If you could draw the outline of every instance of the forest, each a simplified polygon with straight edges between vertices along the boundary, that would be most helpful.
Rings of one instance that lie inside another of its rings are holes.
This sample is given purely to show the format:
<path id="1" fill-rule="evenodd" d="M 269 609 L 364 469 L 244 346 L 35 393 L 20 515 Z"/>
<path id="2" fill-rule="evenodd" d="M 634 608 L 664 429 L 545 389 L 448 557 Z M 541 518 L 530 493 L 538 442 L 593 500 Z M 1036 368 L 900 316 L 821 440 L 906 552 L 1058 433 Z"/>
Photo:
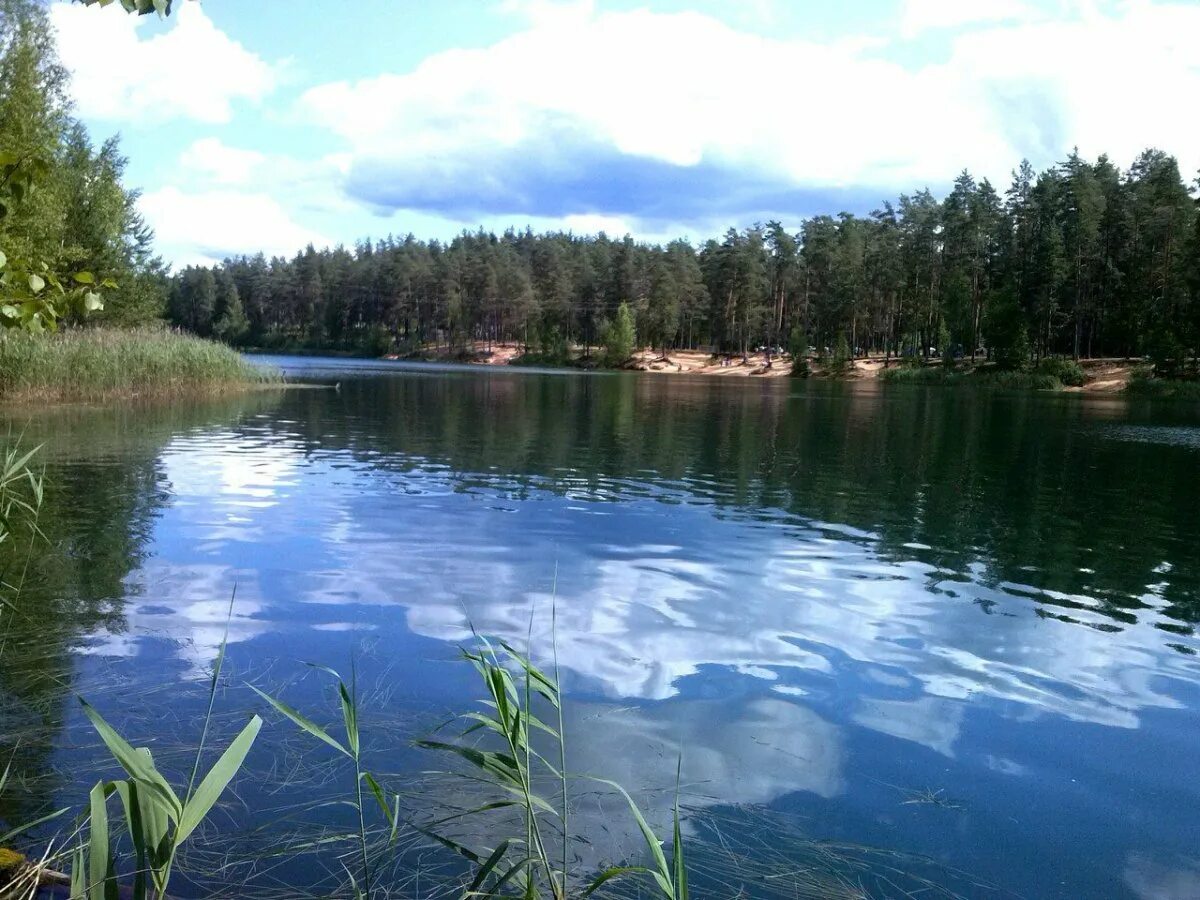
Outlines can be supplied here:
<path id="1" fill-rule="evenodd" d="M 542 356 L 562 355 L 573 344 L 588 353 L 623 302 L 633 307 L 640 344 L 666 349 L 707 347 L 735 353 L 783 345 L 798 331 L 810 346 L 827 347 L 843 336 L 856 353 L 900 354 L 987 353 L 1014 360 L 1056 354 L 1079 357 L 1152 355 L 1165 375 L 1193 364 L 1200 331 L 1200 216 L 1174 157 L 1147 149 L 1125 170 L 1104 156 L 1091 163 L 1074 153 L 1040 173 L 1022 161 L 1002 195 L 990 182 L 963 171 L 940 202 L 927 187 L 867 214 L 816 215 L 792 232 L 777 220 L 727 232 L 696 247 L 681 238 L 663 246 L 600 234 L 465 231 L 449 242 L 402 236 L 319 250 L 310 245 L 291 259 L 242 256 L 210 269 L 189 266 L 173 278 L 168 315 L 179 326 L 246 345 L 371 350 L 441 345 L 451 351 L 479 341 L 518 342 Z"/>
<path id="2" fill-rule="evenodd" d="M 980 356 L 1017 366 L 1030 357 L 1152 356 L 1158 374 L 1195 374 L 1200 337 L 1200 214 L 1176 159 L 1161 150 L 1145 150 L 1124 169 L 1105 155 L 1089 162 L 1076 152 L 1039 173 L 1022 161 L 1003 190 L 963 170 L 941 200 L 927 187 L 885 202 L 867 216 L 843 212 L 734 228 L 696 245 L 682 238 L 662 245 L 602 234 L 464 231 L 448 242 L 396 235 L 322 250 L 309 245 L 290 259 L 252 254 L 172 273 L 153 251 L 153 233 L 137 210 L 138 193 L 121 183 L 126 162 L 115 137 L 95 146 L 71 110 L 66 69 L 59 63 L 44 8 L 32 0 L 0 0 L 0 246 L 6 254 L 4 324 L 42 324 L 22 270 L 73 273 L 105 296 L 61 310 L 66 321 L 120 327 L 162 321 L 239 347 L 336 349 L 375 354 L 436 349 L 465 354 L 480 342 L 515 342 L 542 359 L 563 360 L 602 344 L 625 304 L 635 324 L 637 344 L 662 349 L 702 347 L 728 353 L 806 344 L 819 350 L 842 343 L 857 354 Z"/>

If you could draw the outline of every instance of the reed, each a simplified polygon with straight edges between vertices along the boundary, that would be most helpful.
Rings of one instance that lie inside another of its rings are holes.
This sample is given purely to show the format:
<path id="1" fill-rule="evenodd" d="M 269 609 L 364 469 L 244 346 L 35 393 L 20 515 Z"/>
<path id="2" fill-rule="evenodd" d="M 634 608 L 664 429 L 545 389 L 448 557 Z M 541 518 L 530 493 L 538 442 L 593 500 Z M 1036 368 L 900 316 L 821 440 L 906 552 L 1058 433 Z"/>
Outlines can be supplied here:
<path id="1" fill-rule="evenodd" d="M 0 400 L 16 402 L 88 402 L 145 397 L 214 394 L 277 381 L 279 376 L 249 363 L 230 347 L 180 332 L 151 328 L 127 330 L 105 329 L 73 329 L 50 335 L 37 335 L 11 330 L 0 335 Z"/>

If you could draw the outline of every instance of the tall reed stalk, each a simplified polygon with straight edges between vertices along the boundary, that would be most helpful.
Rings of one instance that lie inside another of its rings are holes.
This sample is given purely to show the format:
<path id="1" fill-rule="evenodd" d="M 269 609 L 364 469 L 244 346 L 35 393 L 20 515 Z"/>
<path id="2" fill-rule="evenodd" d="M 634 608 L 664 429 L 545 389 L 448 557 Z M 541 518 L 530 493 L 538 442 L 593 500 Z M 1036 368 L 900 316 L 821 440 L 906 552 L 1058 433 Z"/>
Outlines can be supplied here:
<path id="1" fill-rule="evenodd" d="M 635 877 L 647 879 L 660 900 L 685 900 L 689 896 L 676 781 L 672 859 L 669 864 L 660 841 L 627 791 L 616 782 L 585 776 L 575 777 L 605 785 L 621 794 L 643 838 L 651 864 L 614 866 L 597 873 L 572 873 L 569 863 L 570 813 L 563 706 L 555 647 L 555 678 L 551 678 L 507 642 L 477 638 L 478 649 L 462 649 L 463 657 L 477 670 L 485 690 L 484 709 L 461 716 L 470 722 L 453 741 L 427 739 L 418 741 L 418 746 L 457 757 L 470 774 L 455 769 L 456 773 L 495 790 L 496 799 L 417 829 L 471 862 L 474 874 L 464 896 L 494 898 L 513 896 L 505 892 L 512 883 L 523 900 L 537 900 L 547 894 L 554 900 L 590 897 L 612 880 Z M 524 840 L 507 838 L 489 849 L 474 850 L 451 836 L 450 825 L 505 809 L 519 811 L 525 823 Z M 561 847 L 561 865 L 547 839 L 542 819 L 557 821 Z M 547 725 L 532 709 L 535 696 L 555 710 L 557 728 Z M 547 778 L 558 785 L 557 807 L 538 794 L 534 785 Z M 556 762 L 535 747 L 535 732 L 545 735 L 557 747 Z"/>
<path id="2" fill-rule="evenodd" d="M 213 668 L 206 714 L 189 781 L 181 799 L 163 774 L 157 769 L 149 748 L 133 748 L 81 697 L 83 710 L 114 759 L 126 771 L 127 779 L 96 783 L 89 795 L 88 842 L 77 847 L 73 856 L 70 889 L 71 900 L 112 900 L 117 894 L 119 880 L 106 801 L 114 794 L 119 797 L 127 832 L 133 844 L 136 863 L 132 888 L 132 900 L 162 900 L 166 897 L 177 852 L 207 816 L 242 765 L 262 725 L 261 717 L 254 715 L 197 784 L 228 640 L 228 619 Z M 232 616 L 233 596 L 228 614 Z"/>
<path id="3" fill-rule="evenodd" d="M 363 765 L 359 725 L 359 704 L 357 688 L 356 666 L 352 665 L 351 681 L 349 687 L 335 670 L 325 666 L 309 663 L 310 667 L 335 677 L 343 717 L 344 737 L 341 741 L 299 711 L 253 686 L 250 687 L 275 709 L 307 733 L 331 747 L 352 761 L 355 775 L 355 797 L 351 803 L 357 816 L 357 832 L 355 836 L 359 847 L 361 888 L 350 869 L 346 869 L 355 898 L 370 898 L 374 890 L 368 843 L 368 830 L 365 817 L 363 785 L 367 786 L 389 825 L 389 845 L 394 845 L 400 823 L 399 794 L 390 805 L 378 780 Z"/>

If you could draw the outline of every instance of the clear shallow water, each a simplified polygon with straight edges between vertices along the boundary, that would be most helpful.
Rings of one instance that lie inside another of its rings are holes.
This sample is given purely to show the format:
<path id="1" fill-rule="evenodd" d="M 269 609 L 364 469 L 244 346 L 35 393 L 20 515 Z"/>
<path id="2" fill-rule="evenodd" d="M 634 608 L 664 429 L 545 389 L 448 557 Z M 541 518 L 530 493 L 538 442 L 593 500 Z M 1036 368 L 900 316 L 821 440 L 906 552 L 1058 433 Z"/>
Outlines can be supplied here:
<path id="1" fill-rule="evenodd" d="M 524 643 L 532 611 L 534 656 L 548 662 L 550 596 L 557 591 L 559 653 L 570 698 L 571 767 L 652 791 L 673 786 L 676 749 L 682 745 L 689 804 L 697 809 L 767 808 L 815 837 L 927 856 L 1009 893 L 1032 897 L 1200 896 L 1200 643 L 1193 630 L 1200 613 L 1200 412 L 1192 405 L 862 385 L 511 372 L 277 357 L 294 379 L 341 386 L 340 390 L 295 390 L 164 409 L 64 410 L 8 418 L 48 449 L 47 548 L 38 554 L 1 665 L 6 742 L 32 780 L 4 812 L 13 815 L 86 795 L 79 773 L 101 757 L 70 698 L 78 690 L 142 741 L 158 734 L 166 760 L 193 733 L 200 694 L 236 587 L 227 683 L 219 702 L 233 728 L 256 704 L 243 682 L 265 683 L 307 709 L 327 701 L 303 659 L 345 667 L 353 654 L 373 702 L 375 767 L 399 780 L 435 763 L 405 744 L 474 701 L 477 689 L 454 654 L 470 628 Z M 266 730 L 251 764 L 257 774 L 215 821 L 249 845 L 290 806 L 338 783 L 288 768 L 323 758 L 279 723 Z M 579 819 L 597 828 L 597 859 L 633 843 L 600 809 Z M 316 859 L 270 875 L 272 885 L 315 881 L 324 865 Z M 670 798 L 643 793 L 652 810 Z"/>

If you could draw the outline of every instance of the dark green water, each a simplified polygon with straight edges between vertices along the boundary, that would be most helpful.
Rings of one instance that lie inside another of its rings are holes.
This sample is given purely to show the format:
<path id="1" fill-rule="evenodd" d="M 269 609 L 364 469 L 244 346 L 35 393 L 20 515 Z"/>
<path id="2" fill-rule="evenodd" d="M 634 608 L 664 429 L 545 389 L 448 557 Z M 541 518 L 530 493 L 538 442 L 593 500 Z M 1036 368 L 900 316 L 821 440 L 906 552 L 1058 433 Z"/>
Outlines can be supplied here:
<path id="1" fill-rule="evenodd" d="M 896 868 L 971 873 L 967 896 L 1200 897 L 1200 639 L 1200 408 L 1190 405 L 865 385 L 483 371 L 276 358 L 296 379 L 341 384 L 341 390 L 296 390 L 165 409 L 62 410 L 6 417 L 47 449 L 46 545 L 36 555 L 0 661 L 3 743 L 25 778 L 0 811 L 12 819 L 63 801 L 80 804 L 102 758 L 71 697 L 80 691 L 137 740 L 158 740 L 166 766 L 190 738 L 235 583 L 228 675 L 218 701 L 226 731 L 260 708 L 243 682 L 267 684 L 296 704 L 334 714 L 306 659 L 346 668 L 354 655 L 368 696 L 371 765 L 398 782 L 435 763 L 407 745 L 451 713 L 469 709 L 478 691 L 454 652 L 474 627 L 524 644 L 532 610 L 534 657 L 549 660 L 549 609 L 557 570 L 558 646 L 570 697 L 571 769 L 623 780 L 661 817 L 682 745 L 688 806 L 755 835 L 765 853 L 788 856 L 780 820 L 811 838 L 894 850 Z M 253 774 L 215 820 L 211 837 L 259 847 L 285 827 L 336 827 L 348 814 L 338 807 L 289 818 L 288 810 L 346 781 L 284 724 L 272 721 L 250 761 Z M 635 846 L 609 812 L 580 803 L 579 826 L 590 829 L 596 860 Z M 319 856 L 253 876 L 276 890 L 317 884 L 331 863 Z"/>

